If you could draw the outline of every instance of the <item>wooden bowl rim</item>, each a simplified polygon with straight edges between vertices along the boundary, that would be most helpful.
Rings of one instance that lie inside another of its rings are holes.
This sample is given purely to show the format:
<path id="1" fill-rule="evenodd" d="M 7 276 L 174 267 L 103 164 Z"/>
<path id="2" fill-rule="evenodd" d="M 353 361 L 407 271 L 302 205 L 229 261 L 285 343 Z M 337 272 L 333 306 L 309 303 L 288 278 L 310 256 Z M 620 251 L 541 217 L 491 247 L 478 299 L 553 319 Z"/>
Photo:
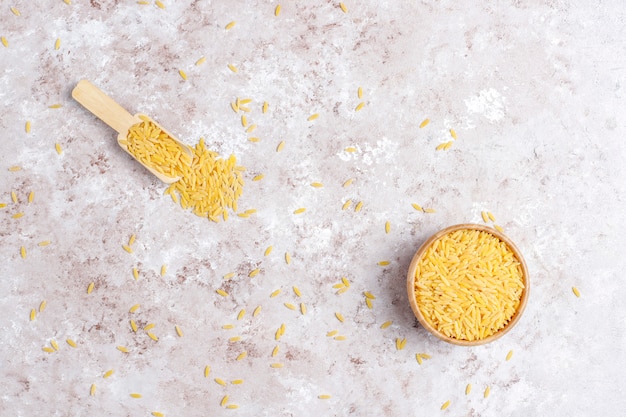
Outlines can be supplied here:
<path id="1" fill-rule="evenodd" d="M 530 286 L 530 282 L 526 263 L 521 253 L 515 244 L 506 235 L 491 227 L 484 225 L 469 223 L 465 223 L 447 227 L 435 233 L 422 244 L 415 254 L 408 269 L 407 278 L 407 291 L 410 304 L 414 314 L 421 325 L 425 328 L 432 334 L 442 340 L 452 344 L 464 346 L 476 346 L 492 342 L 503 336 L 512 329 L 519 320 L 526 306 L 529 294 Z M 422 314 L 417 303 L 414 288 L 417 265 L 424 254 L 433 242 L 443 236 L 455 231 L 464 229 L 475 230 L 487 232 L 506 243 L 520 263 L 522 268 L 524 288 L 520 299 L 520 303 L 515 313 L 507 325 L 496 333 L 483 339 L 471 341 L 463 340 L 459 340 L 445 335 L 437 330 L 434 326 L 430 324 Z"/>

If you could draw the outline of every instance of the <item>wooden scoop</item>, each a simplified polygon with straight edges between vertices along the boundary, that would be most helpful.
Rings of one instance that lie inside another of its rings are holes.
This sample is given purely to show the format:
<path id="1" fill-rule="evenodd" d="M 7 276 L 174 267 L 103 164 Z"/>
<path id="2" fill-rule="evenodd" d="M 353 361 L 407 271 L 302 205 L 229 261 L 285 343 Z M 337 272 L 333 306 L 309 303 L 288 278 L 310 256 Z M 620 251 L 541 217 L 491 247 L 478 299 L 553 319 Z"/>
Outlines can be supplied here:
<path id="1" fill-rule="evenodd" d="M 142 114 L 138 114 L 132 115 L 98 88 L 86 80 L 81 80 L 72 91 L 72 97 L 92 113 L 116 131 L 118 134 L 117 140 L 119 145 L 130 155 L 163 182 L 169 184 L 178 181 L 181 177 L 170 177 L 160 173 L 151 167 L 141 162 L 132 154 L 124 143 L 128 135 L 129 129 L 134 125 L 143 122 L 140 116 L 153 123 L 160 129 L 172 138 L 192 160 L 193 158 L 193 152 L 187 145 L 181 142 L 173 135 L 149 117 Z"/>

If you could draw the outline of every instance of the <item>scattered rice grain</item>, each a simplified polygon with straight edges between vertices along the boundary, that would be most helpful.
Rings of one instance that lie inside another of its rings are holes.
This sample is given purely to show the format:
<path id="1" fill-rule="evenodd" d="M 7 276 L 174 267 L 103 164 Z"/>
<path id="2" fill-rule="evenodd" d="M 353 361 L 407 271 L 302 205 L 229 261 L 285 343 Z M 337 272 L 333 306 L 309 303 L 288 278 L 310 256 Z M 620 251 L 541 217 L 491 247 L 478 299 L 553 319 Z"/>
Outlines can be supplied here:
<path id="1" fill-rule="evenodd" d="M 283 150 L 285 143 L 286 142 L 282 141 L 277 145 L 276 152 L 279 152 Z"/>
<path id="2" fill-rule="evenodd" d="M 426 119 L 425 119 L 420 123 L 419 128 L 423 128 L 429 124 L 430 120 L 428 118 Z"/>
<path id="3" fill-rule="evenodd" d="M 230 22 L 225 26 L 225 30 L 229 30 L 233 28 L 236 24 L 236 21 L 232 21 Z"/>
<path id="4" fill-rule="evenodd" d="M 383 323 L 380 327 L 381 329 L 385 329 L 392 325 L 393 321 L 387 321 Z"/>
<path id="5" fill-rule="evenodd" d="M 90 294 L 93 290 L 95 286 L 95 284 L 96 283 L 92 282 L 88 285 L 87 290 L 87 294 Z"/>

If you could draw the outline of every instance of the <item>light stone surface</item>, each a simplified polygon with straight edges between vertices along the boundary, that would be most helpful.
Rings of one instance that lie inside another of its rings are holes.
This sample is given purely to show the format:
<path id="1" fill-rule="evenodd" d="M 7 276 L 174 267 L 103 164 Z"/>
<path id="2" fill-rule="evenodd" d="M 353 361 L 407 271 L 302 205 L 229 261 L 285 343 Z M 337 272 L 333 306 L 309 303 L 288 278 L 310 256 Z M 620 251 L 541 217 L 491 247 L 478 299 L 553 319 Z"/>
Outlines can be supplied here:
<path id="1" fill-rule="evenodd" d="M 166 9 L 119 0 L 11 1 L 0 6 L 0 33 L 10 45 L 0 49 L 0 202 L 8 204 L 0 210 L 0 330 L 0 416 L 149 416 L 154 410 L 168 416 L 236 415 L 241 416 L 621 416 L 626 408 L 626 318 L 624 274 L 626 166 L 624 105 L 626 12 L 622 1 L 346 1 L 347 14 L 334 2 L 284 2 L 279 17 L 274 16 L 276 2 L 163 0 Z M 481 221 L 482 210 L 489 210 L 523 252 L 531 274 L 531 295 L 524 317 L 510 333 L 493 344 L 474 348 L 446 345 L 416 325 L 405 294 L 406 269 L 414 252 L 429 235 L 451 224 Z M 233 152 L 248 171 L 239 209 L 257 208 L 257 214 L 216 224 L 185 211 L 163 194 L 165 187 L 115 145 L 116 133 L 71 99 L 71 88 L 86 77 L 130 111 L 147 113 L 190 145 L 205 137 L 208 147 L 227 157 Z M 261 142 L 253 144 L 229 104 L 236 97 L 253 99 L 248 116 Z M 142 327 L 152 322 L 159 342 L 129 328 L 129 318 Z M 449 151 L 435 151 L 436 145 L 450 140 L 450 127 L 459 134 Z M 333 287 L 345 275 L 352 286 L 339 296 Z M 307 303 L 307 315 L 285 308 L 283 303 Z M 131 255 L 121 249 L 133 232 L 138 236 Z M 48 307 L 31 322 L 28 314 L 44 300 Z M 242 385 L 217 385 L 213 379 L 245 379 Z M 41 351 L 53 338 L 61 347 L 56 353 Z M 227 410 L 219 405 L 225 394 L 239 409 Z M 414 211 L 411 202 L 436 209 L 432 214 Z M 420 367 L 414 357 L 419 351 L 433 356 Z M 348 338 L 343 342 L 325 336 L 334 328 Z M 363 291 L 376 295 L 371 311 L 365 305 Z M 273 335 L 282 322 L 287 328 L 278 343 Z M 396 351 L 395 338 L 407 338 L 406 349 Z M 247 273 L 258 266 L 262 272 L 252 279 Z M 140 269 L 139 281 L 132 279 L 132 267 Z M 300 299 L 291 291 L 294 284 L 303 291 Z M 78 342 L 75 350 L 65 343 L 67 337 Z M 340 209 L 347 198 L 354 202 L 348 210 Z M 341 312 L 347 320 L 340 324 L 333 313 Z M 129 347 L 128 355 L 115 349 L 119 344 Z M 230 294 L 224 298 L 214 292 L 220 287 Z"/>

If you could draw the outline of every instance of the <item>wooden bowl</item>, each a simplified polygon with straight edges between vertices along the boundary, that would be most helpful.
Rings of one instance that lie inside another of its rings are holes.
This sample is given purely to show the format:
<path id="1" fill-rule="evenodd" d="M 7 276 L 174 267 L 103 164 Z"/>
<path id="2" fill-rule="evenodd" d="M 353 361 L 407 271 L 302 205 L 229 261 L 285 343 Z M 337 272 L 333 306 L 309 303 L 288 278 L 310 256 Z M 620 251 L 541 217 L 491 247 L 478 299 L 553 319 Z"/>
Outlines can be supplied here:
<path id="1" fill-rule="evenodd" d="M 506 236 L 493 228 L 482 225 L 474 224 L 458 224 L 441 230 L 430 237 L 416 252 L 409 267 L 407 277 L 407 291 L 410 304 L 415 316 L 423 327 L 440 339 L 453 344 L 467 346 L 475 346 L 485 344 L 497 340 L 513 328 L 520 318 L 525 308 L 529 294 L 529 283 L 528 272 L 526 263 L 519 250 L 511 240 Z M 514 254 L 521 265 L 523 277 L 522 278 L 524 286 L 519 305 L 513 316 L 507 324 L 501 329 L 495 333 L 485 338 L 471 341 L 458 339 L 450 337 L 442 333 L 433 326 L 424 316 L 419 308 L 415 292 L 415 283 L 417 266 L 423 256 L 432 243 L 441 237 L 455 231 L 464 229 L 477 230 L 489 233 L 504 242 Z"/>

